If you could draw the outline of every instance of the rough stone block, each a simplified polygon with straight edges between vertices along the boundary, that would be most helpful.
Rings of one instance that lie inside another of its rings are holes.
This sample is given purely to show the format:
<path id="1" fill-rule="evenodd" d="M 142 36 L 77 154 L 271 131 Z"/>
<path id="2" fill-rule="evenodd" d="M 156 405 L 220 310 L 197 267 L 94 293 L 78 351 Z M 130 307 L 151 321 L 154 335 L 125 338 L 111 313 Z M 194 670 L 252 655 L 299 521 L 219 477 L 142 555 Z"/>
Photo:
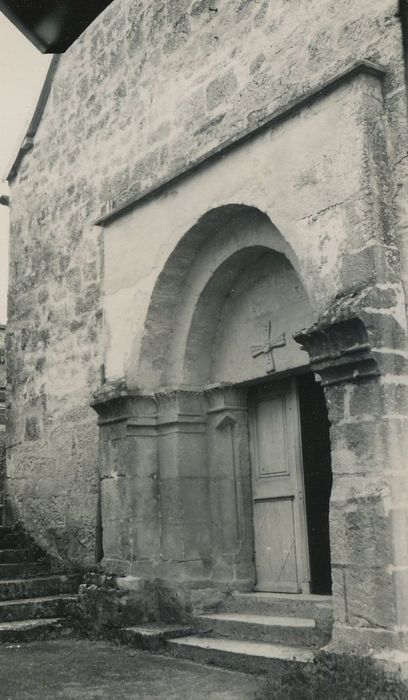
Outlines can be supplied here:
<path id="1" fill-rule="evenodd" d="M 176 525 L 166 522 L 162 522 L 161 535 L 161 549 L 163 560 L 175 560 L 180 561 L 184 559 L 184 550 L 183 529 L 182 525 Z"/>
<path id="2" fill-rule="evenodd" d="M 344 570 L 345 580 L 345 591 L 347 610 L 347 620 L 349 624 L 362 627 L 369 627 L 390 629 L 397 623 L 393 579 L 392 575 L 381 567 L 371 568 L 354 566 Z"/>
<path id="3" fill-rule="evenodd" d="M 227 100 L 230 99 L 237 89 L 238 85 L 237 77 L 232 69 L 216 78 L 208 84 L 206 91 L 207 108 L 211 110 L 214 109 Z"/>
<path id="4" fill-rule="evenodd" d="M 190 522 L 209 522 L 209 488 L 208 479 L 204 478 L 197 478 L 195 479 L 182 479 L 180 482 L 180 493 L 183 510 L 183 520 Z"/>
<path id="5" fill-rule="evenodd" d="M 167 523 L 179 524 L 182 522 L 183 512 L 180 490 L 180 485 L 181 481 L 178 479 L 162 479 L 159 484 L 160 502 L 160 511 L 161 519 Z"/>
<path id="6" fill-rule="evenodd" d="M 344 386 L 330 386 L 325 389 L 325 399 L 330 422 L 332 426 L 335 425 L 344 419 L 345 403 L 345 390 Z"/>
<path id="7" fill-rule="evenodd" d="M 381 498 L 368 497 L 366 500 L 361 498 L 347 504 L 339 505 L 332 503 L 330 511 L 330 536 L 332 564 L 346 566 L 372 567 L 373 563 L 380 567 L 385 567 L 391 564 L 393 560 L 392 529 L 391 517 L 384 512 L 384 504 Z"/>
<path id="8" fill-rule="evenodd" d="M 400 415 L 408 415 L 408 387 L 403 383 L 383 383 L 381 384 L 375 381 L 369 381 L 356 386 L 351 397 L 350 406 L 350 410 L 351 416 L 357 417 L 361 420 L 364 416 L 381 418 L 385 415 L 399 414 Z"/>

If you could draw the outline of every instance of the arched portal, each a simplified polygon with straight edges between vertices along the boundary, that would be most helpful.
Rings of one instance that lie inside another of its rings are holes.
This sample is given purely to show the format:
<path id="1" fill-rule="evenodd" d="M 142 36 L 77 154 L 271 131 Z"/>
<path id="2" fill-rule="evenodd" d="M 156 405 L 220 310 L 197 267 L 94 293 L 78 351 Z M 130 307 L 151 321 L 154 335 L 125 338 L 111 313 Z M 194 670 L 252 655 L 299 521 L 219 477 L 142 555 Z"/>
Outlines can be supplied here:
<path id="1" fill-rule="evenodd" d="M 219 207 L 204 214 L 192 228 L 186 232 L 170 255 L 157 278 L 145 319 L 143 336 L 135 342 L 132 355 L 138 358 L 134 384 L 144 389 L 155 390 L 163 387 L 205 381 L 202 377 L 193 377 L 187 370 L 188 358 L 194 354 L 193 346 L 196 341 L 201 347 L 204 340 L 211 342 L 215 331 L 219 312 L 224 300 L 234 295 L 234 287 L 243 272 L 251 268 L 256 271 L 257 261 L 264 260 L 268 253 L 277 260 L 285 261 L 297 278 L 296 286 L 301 287 L 305 301 L 307 296 L 300 281 L 300 270 L 297 258 L 291 247 L 266 214 L 253 207 L 233 204 Z M 307 301 L 307 313 L 299 327 L 315 320 L 315 313 Z M 201 356 L 200 364 L 205 355 L 204 348 L 197 353 Z M 198 340 L 201 326 L 203 338 Z"/>
<path id="2" fill-rule="evenodd" d="M 160 551 L 163 561 L 183 561 L 190 571 L 192 561 L 202 563 L 198 570 L 216 580 L 255 586 L 260 590 L 295 592 L 330 592 L 330 562 L 328 532 L 328 504 L 331 482 L 327 416 L 322 393 L 310 372 L 308 355 L 293 338 L 294 333 L 315 322 L 315 314 L 299 275 L 294 253 L 267 217 L 256 209 L 236 205 L 209 212 L 187 233 L 168 260 L 157 281 L 148 312 L 140 357 L 140 378 L 155 394 L 158 405 L 158 438 L 161 542 Z M 313 432 L 320 447 L 318 468 L 314 462 L 318 451 L 310 446 Z M 320 550 L 320 559 L 312 551 L 315 546 Z"/>

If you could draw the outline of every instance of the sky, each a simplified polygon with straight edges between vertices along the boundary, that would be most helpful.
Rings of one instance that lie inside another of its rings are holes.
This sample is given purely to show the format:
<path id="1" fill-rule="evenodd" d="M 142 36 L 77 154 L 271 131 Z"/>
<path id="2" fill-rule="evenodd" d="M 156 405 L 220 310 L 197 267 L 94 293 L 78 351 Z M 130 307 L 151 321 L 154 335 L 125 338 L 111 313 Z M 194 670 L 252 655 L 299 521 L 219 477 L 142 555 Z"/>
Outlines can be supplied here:
<path id="1" fill-rule="evenodd" d="M 52 56 L 41 54 L 0 12 L 0 180 L 0 194 L 8 194 L 8 185 L 3 181 L 27 129 L 36 105 L 50 60 Z M 0 206 L 0 323 L 5 323 L 7 314 L 6 309 L 8 254 L 8 232 L 9 224 L 7 207 Z"/>

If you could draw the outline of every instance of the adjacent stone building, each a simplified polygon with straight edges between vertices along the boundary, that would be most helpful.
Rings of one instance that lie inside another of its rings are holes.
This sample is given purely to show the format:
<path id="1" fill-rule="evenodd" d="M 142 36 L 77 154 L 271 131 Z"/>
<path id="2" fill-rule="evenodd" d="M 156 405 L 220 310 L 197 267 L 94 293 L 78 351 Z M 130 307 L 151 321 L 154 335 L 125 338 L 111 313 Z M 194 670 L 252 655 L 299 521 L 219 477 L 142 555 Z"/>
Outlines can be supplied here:
<path id="1" fill-rule="evenodd" d="M 407 230 L 408 155 L 405 4 L 392 0 L 274 0 L 163 0 L 115 0 L 58 62 L 54 60 L 34 125 L 10 173 L 11 223 L 8 341 L 9 433 L 7 495 L 11 511 L 47 551 L 72 567 L 115 575 L 122 606 L 130 600 L 135 617 L 177 620 L 222 602 L 235 591 L 269 593 L 299 604 L 325 596 L 333 611 L 331 649 L 368 650 L 402 663 L 408 650 L 408 366 L 406 288 L 408 283 Z M 107 581 L 101 577 L 86 592 L 88 602 Z"/>
<path id="2" fill-rule="evenodd" d="M 5 360 L 5 325 L 0 325 L 0 506 L 2 506 L 4 499 L 4 488 L 6 476 L 6 441 L 5 437 L 6 425 L 5 400 L 6 381 Z"/>

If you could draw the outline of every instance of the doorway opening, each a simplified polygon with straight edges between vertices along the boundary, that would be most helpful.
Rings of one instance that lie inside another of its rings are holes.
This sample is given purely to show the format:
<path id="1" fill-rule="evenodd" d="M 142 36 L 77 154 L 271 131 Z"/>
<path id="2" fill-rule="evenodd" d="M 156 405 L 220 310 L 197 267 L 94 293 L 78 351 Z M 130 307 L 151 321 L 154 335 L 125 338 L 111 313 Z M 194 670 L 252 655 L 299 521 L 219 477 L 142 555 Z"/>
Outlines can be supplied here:
<path id="1" fill-rule="evenodd" d="M 309 549 L 309 559 L 311 583 L 311 592 L 317 594 L 330 595 L 332 586 L 329 529 L 329 502 L 332 485 L 331 452 L 329 429 L 330 425 L 322 387 L 316 382 L 312 373 L 299 376 L 297 381 L 298 385 L 299 408 L 301 427 L 302 457 L 304 480 Z"/>
<path id="2" fill-rule="evenodd" d="M 311 593 L 327 595 L 331 594 L 331 572 L 329 526 L 329 503 L 332 481 L 330 453 L 329 422 L 322 388 L 315 381 L 311 372 L 303 375 L 256 386 L 249 392 L 249 420 L 256 578 L 256 590 L 263 591 L 298 593 Z"/>

